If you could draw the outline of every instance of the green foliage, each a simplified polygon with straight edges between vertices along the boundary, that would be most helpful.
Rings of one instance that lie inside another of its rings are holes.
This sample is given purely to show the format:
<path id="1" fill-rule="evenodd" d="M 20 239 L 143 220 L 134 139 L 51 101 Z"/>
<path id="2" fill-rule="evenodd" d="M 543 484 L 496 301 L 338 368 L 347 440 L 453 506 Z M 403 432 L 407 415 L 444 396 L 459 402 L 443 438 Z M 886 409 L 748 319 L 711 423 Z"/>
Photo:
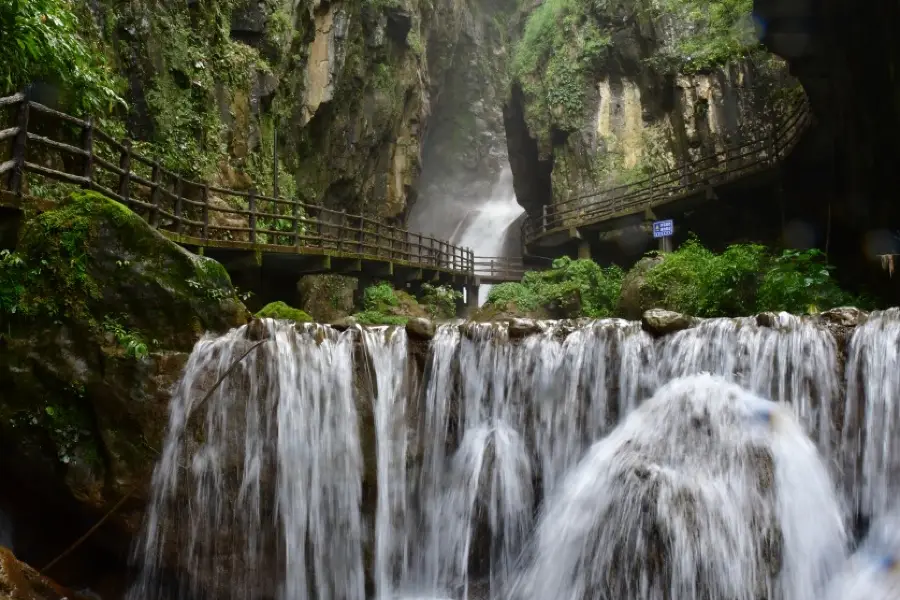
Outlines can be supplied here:
<path id="1" fill-rule="evenodd" d="M 656 64 L 669 70 L 689 73 L 703 71 L 743 56 L 759 45 L 751 20 L 753 0 L 657 0 L 650 10 L 652 16 L 659 17 L 664 16 L 674 22 L 676 34 L 674 44 L 662 50 L 652 59 Z"/>
<path id="2" fill-rule="evenodd" d="M 826 264 L 824 255 L 821 251 L 813 249 L 804 251 L 786 250 L 772 261 L 759 286 L 758 310 L 781 310 L 797 313 L 814 313 L 820 310 L 842 305 L 853 305 L 865 307 L 867 301 L 849 295 L 840 290 L 831 275 L 834 266 Z"/>
<path id="3" fill-rule="evenodd" d="M 753 244 L 738 244 L 730 246 L 719 255 L 703 247 L 696 239 L 690 239 L 675 252 L 664 255 L 664 260 L 648 272 L 645 279 L 645 294 L 659 299 L 660 307 L 702 317 L 715 317 L 747 315 L 759 311 L 786 311 L 796 313 L 815 312 L 821 309 L 846 304 L 856 304 L 860 300 L 841 291 L 829 273 L 833 268 L 824 263 L 824 255 L 818 250 L 788 250 L 778 257 L 772 257 L 765 247 Z"/>
<path id="4" fill-rule="evenodd" d="M 311 322 L 313 321 L 312 317 L 304 311 L 294 308 L 281 301 L 277 301 L 268 304 L 254 315 L 258 318 L 270 318 L 280 320 L 288 320 L 300 323 Z"/>
<path id="5" fill-rule="evenodd" d="M 124 315 L 118 319 L 108 315 L 104 319 L 102 326 L 103 330 L 112 335 L 116 341 L 123 349 L 127 357 L 139 360 L 145 357 L 149 354 L 148 345 L 144 340 L 143 336 L 138 332 L 129 330 L 121 323 L 126 318 Z"/>
<path id="6" fill-rule="evenodd" d="M 584 110 L 585 91 L 588 84 L 586 76 L 600 66 L 606 58 L 611 41 L 608 33 L 602 31 L 591 15 L 589 3 L 584 0 L 546 0 L 529 15 L 522 38 L 515 46 L 511 66 L 511 75 L 520 83 L 528 101 L 527 118 L 539 137 L 546 140 L 553 126 L 568 131 L 578 127 Z"/>
<path id="7" fill-rule="evenodd" d="M 434 286 L 426 283 L 422 285 L 422 291 L 419 300 L 432 319 L 452 319 L 456 314 L 456 304 L 463 296 L 461 293 L 446 285 L 442 286 Z"/>
<path id="8" fill-rule="evenodd" d="M 425 312 L 415 299 L 403 290 L 394 290 L 389 283 L 383 282 L 365 288 L 363 295 L 362 310 L 352 316 L 361 324 L 368 325 L 405 325 L 410 317 L 423 316 Z"/>
<path id="9" fill-rule="evenodd" d="M 581 317 L 602 318 L 613 316 L 621 289 L 624 272 L 617 266 L 604 268 L 589 259 L 573 260 L 567 256 L 554 261 L 551 269 L 544 271 L 532 271 L 525 274 L 521 283 L 505 283 L 494 287 L 489 294 L 487 304 L 501 307 L 512 303 L 520 311 L 530 312 L 542 308 L 569 318 Z"/>
<path id="10" fill-rule="evenodd" d="M 124 103 L 118 92 L 120 85 L 119 80 L 105 62 L 103 54 L 93 49 L 80 32 L 87 26 L 77 18 L 77 2 L 70 0 L 6 0 L 0 4 L 0 67 L 0 85 L 4 93 L 21 87 L 33 81 L 43 81 L 59 85 L 66 96 L 67 104 L 79 112 L 104 112 Z"/>

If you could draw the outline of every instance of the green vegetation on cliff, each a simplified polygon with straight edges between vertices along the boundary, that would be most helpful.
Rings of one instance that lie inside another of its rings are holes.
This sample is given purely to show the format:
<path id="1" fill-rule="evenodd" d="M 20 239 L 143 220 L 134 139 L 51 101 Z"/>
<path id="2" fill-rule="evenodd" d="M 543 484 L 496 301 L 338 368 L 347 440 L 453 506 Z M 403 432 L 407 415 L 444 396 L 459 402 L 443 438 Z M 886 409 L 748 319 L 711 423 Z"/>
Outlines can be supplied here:
<path id="1" fill-rule="evenodd" d="M 124 102 L 120 96 L 121 82 L 110 67 L 106 58 L 82 33 L 85 23 L 79 16 L 85 9 L 84 3 L 70 0 L 9 0 L 0 4 L 0 67 L 0 96 L 36 81 L 59 85 L 68 103 L 78 111 L 107 111 Z"/>

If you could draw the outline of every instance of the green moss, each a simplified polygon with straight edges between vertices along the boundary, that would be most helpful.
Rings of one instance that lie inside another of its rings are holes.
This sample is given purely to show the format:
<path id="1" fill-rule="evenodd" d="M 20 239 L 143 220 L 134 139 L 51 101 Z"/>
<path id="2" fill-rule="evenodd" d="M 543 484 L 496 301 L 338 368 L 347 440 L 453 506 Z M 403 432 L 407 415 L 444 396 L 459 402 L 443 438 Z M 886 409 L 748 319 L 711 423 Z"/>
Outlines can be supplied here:
<path id="1" fill-rule="evenodd" d="M 268 304 L 254 315 L 258 318 L 269 318 L 281 320 L 288 320 L 300 323 L 311 322 L 313 321 L 312 317 L 303 311 L 292 307 L 281 301 L 277 301 Z"/>
<path id="2" fill-rule="evenodd" d="M 48 323 L 73 325 L 84 335 L 123 334 L 164 341 L 192 336 L 191 321 L 199 316 L 206 327 L 221 328 L 221 316 L 240 306 L 225 268 L 214 261 L 190 254 L 164 238 L 137 215 L 122 205 L 93 192 L 78 191 L 54 209 L 38 215 L 24 224 L 16 253 L 5 255 L 0 267 L 0 316 L 9 324 Z M 126 315 L 115 332 L 101 326 L 112 313 Z"/>
<path id="3" fill-rule="evenodd" d="M 361 324 L 376 325 L 403 325 L 412 317 L 424 317 L 428 314 L 413 296 L 402 290 L 395 290 L 389 283 L 381 283 L 365 288 L 363 296 L 363 310 L 353 315 Z"/>

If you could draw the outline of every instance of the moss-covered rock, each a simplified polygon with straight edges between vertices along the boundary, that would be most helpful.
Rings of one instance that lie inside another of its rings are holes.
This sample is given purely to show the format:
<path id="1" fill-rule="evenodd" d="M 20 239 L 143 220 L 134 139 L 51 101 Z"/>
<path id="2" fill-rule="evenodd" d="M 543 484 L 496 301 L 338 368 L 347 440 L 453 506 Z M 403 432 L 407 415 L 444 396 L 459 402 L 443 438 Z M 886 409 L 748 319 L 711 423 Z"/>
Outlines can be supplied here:
<path id="1" fill-rule="evenodd" d="M 281 320 L 288 320 L 300 323 L 311 322 L 313 321 L 312 317 L 304 311 L 294 308 L 281 301 L 277 301 L 268 304 L 254 315 L 257 318 L 269 318 Z"/>
<path id="2" fill-rule="evenodd" d="M 118 203 L 89 192 L 78 192 L 57 207 L 24 220 L 15 252 L 5 256 L 0 272 L 0 318 L 3 324 L 0 347 L 0 472 L 5 488 L 15 488 L 50 511 L 72 511 L 72 519 L 93 521 L 125 495 L 133 497 L 94 538 L 127 557 L 129 535 L 141 523 L 143 497 L 165 428 L 169 396 L 194 343 L 204 331 L 223 331 L 245 322 L 249 315 L 237 297 L 224 268 L 214 261 L 190 254 L 148 226 L 142 219 Z"/>
<path id="3" fill-rule="evenodd" d="M 640 319 L 646 310 L 653 308 L 661 307 L 662 297 L 649 288 L 646 283 L 647 273 L 662 262 L 662 257 L 656 256 L 649 256 L 641 259 L 627 272 L 623 280 L 618 306 L 618 312 L 622 317 L 634 320 Z"/>
<path id="4" fill-rule="evenodd" d="M 389 283 L 379 283 L 365 289 L 363 295 L 363 310 L 353 315 L 357 323 L 364 325 L 406 325 L 410 318 L 420 317 L 425 318 L 429 316 L 427 311 L 418 302 L 415 297 L 403 290 L 394 290 Z"/>
<path id="5" fill-rule="evenodd" d="M 353 313 L 355 308 L 354 299 L 354 292 L 359 285 L 356 279 L 352 277 L 334 274 L 312 275 L 302 277 L 297 285 L 300 298 L 300 307 L 317 321 L 323 323 L 335 323 L 347 317 Z"/>

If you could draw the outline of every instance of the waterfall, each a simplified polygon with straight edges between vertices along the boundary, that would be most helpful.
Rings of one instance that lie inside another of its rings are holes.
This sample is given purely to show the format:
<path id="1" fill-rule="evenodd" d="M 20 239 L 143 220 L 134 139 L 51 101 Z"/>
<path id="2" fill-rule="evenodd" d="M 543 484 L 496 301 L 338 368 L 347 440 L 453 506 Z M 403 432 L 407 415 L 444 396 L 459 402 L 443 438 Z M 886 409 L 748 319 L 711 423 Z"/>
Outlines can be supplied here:
<path id="1" fill-rule="evenodd" d="M 900 309 L 895 308 L 883 312 L 873 313 L 865 324 L 857 328 L 851 340 L 847 360 L 847 398 L 845 406 L 845 432 L 842 440 L 844 460 L 849 488 L 855 491 L 853 501 L 860 512 L 869 516 L 881 516 L 900 506 L 900 391 Z"/>
<path id="2" fill-rule="evenodd" d="M 396 580 L 405 581 L 408 561 L 407 548 L 409 531 L 406 483 L 407 479 L 406 464 L 408 439 L 407 414 L 407 341 L 405 331 L 380 327 L 362 331 L 364 346 L 371 361 L 375 384 L 373 413 L 375 426 L 377 499 L 374 533 L 375 537 L 374 579 L 378 597 L 387 598 L 394 595 Z"/>
<path id="3" fill-rule="evenodd" d="M 841 572 L 830 585 L 826 600 L 894 600 L 900 593 L 900 569 L 897 568 L 900 563 L 900 514 L 893 512 L 876 520 L 871 531 L 861 546 L 847 562 Z"/>
<path id="4" fill-rule="evenodd" d="M 174 554 L 182 574 L 178 597 L 199 597 L 204 591 L 220 598 L 284 597 L 364 599 L 360 504 L 361 457 L 353 385 L 352 335 L 316 325 L 297 329 L 286 322 L 258 321 L 261 332 L 245 326 L 219 338 L 205 337 L 195 347 L 170 406 L 170 418 L 161 457 L 155 469 L 143 538 L 138 546 L 139 576 L 129 595 L 136 600 L 165 597 L 167 556 Z M 269 340 L 247 356 L 228 377 L 227 371 L 252 343 L 255 334 Z M 199 401 L 214 382 L 225 375 L 223 383 L 203 405 Z"/>
<path id="5" fill-rule="evenodd" d="M 874 516 L 887 515 L 900 485 L 900 459 L 894 442 L 900 396 L 900 310 L 873 313 L 845 347 L 820 319 L 779 314 L 737 319 L 710 319 L 679 332 L 654 339 L 639 323 L 616 319 L 523 323 L 446 323 L 427 344 L 396 327 L 337 329 L 264 320 L 197 343 L 173 396 L 165 441 L 156 470 L 144 529 L 134 554 L 140 574 L 129 595 L 136 600 L 201 597 L 363 600 L 495 598 L 510 591 L 515 598 L 694 598 L 811 600 L 841 563 L 849 507 Z M 264 342 L 229 370 L 258 339 Z M 222 384 L 204 401 L 213 384 L 225 375 Z M 839 358 L 847 353 L 845 381 Z"/>
<path id="6" fill-rule="evenodd" d="M 833 424 L 841 392 L 841 382 L 836 341 L 827 328 L 811 319 L 782 313 L 771 316 L 771 322 L 759 327 L 755 317 L 706 320 L 696 327 L 684 330 L 662 339 L 660 351 L 660 377 L 663 382 L 679 376 L 706 372 L 721 375 L 767 398 L 791 405 L 800 419 L 817 439 L 821 450 L 829 457 L 833 456 L 837 442 Z"/>
<path id="7" fill-rule="evenodd" d="M 719 378 L 703 375 L 680 379 L 666 385 L 632 413 L 606 439 L 596 443 L 549 498 L 535 536 L 530 566 L 513 588 L 513 598 L 551 600 L 646 598 L 754 600 L 763 597 L 775 600 L 814 600 L 823 588 L 828 572 L 842 561 L 845 540 L 841 510 L 826 469 L 804 431 L 787 411 Z"/>
<path id="8" fill-rule="evenodd" d="M 510 168 L 507 164 L 502 171 L 496 183 L 492 188 L 490 197 L 484 199 L 479 205 L 464 216 L 453 235 L 452 243 L 472 250 L 476 257 L 508 257 L 521 255 L 521 248 L 509 249 L 507 241 L 507 231 L 524 212 L 524 208 L 518 204 L 513 187 L 513 176 Z M 491 286 L 483 283 L 479 288 L 479 307 L 486 302 Z"/>

